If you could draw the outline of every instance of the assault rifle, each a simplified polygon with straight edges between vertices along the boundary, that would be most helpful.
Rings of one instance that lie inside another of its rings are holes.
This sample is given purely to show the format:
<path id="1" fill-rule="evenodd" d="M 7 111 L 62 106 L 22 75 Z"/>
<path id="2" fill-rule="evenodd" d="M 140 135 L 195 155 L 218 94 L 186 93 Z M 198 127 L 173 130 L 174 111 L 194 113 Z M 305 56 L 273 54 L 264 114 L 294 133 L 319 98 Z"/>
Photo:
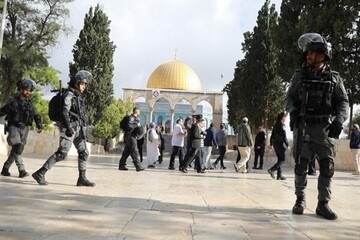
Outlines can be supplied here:
<path id="1" fill-rule="evenodd" d="M 8 122 L 7 120 L 8 116 L 5 117 L 4 126 L 4 135 L 6 135 L 7 134 L 9 129 Z"/>
<path id="2" fill-rule="evenodd" d="M 61 92 L 62 88 L 62 82 L 63 81 L 59 80 L 59 88 L 57 89 L 50 90 L 51 93 L 56 93 L 59 92 L 62 96 L 62 90 Z"/>
<path id="3" fill-rule="evenodd" d="M 306 106 L 308 102 L 308 91 L 309 85 L 303 82 L 302 87 L 302 102 L 297 125 L 298 128 L 295 140 L 296 144 L 295 149 L 295 163 L 297 166 L 300 162 L 301 156 L 301 151 L 302 145 L 306 140 L 307 142 L 305 130 L 306 128 Z"/>

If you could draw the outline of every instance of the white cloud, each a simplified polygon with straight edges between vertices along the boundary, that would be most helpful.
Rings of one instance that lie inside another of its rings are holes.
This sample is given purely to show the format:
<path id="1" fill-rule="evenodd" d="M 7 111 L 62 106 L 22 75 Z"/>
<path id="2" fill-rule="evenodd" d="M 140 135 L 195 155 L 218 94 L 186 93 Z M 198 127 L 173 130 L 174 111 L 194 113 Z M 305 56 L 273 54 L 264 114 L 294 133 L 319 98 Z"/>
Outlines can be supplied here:
<path id="1" fill-rule="evenodd" d="M 157 66 L 167 61 L 174 59 L 175 49 L 178 49 L 177 59 L 190 65 L 199 76 L 202 81 L 203 89 L 207 91 L 221 91 L 225 84 L 232 79 L 236 61 L 242 58 L 241 45 L 244 31 L 251 31 L 255 25 L 258 12 L 265 1 L 232 0 L 102 0 L 100 5 L 111 21 L 111 38 L 117 46 L 114 56 L 114 66 L 115 66 L 113 83 L 116 97 L 122 97 L 122 87 L 136 87 L 141 88 L 145 87 L 149 76 Z M 91 5 L 95 7 L 99 0 L 77 1 L 70 4 L 71 15 L 68 23 L 73 26 L 74 34 L 67 37 L 62 37 L 58 47 L 51 50 L 52 54 L 51 65 L 63 72 L 62 79 L 67 79 L 68 64 L 72 59 L 72 49 L 83 26 L 83 20 Z M 272 1 L 279 5 L 281 0 Z M 223 74 L 224 78 L 220 79 L 220 74 Z"/>

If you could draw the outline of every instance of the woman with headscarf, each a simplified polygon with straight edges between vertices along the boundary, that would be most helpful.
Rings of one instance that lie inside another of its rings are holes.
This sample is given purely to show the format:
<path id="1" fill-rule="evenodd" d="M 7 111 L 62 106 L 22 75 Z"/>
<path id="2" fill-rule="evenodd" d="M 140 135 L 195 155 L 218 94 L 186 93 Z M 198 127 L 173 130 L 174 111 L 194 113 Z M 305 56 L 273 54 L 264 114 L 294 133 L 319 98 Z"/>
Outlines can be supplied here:
<path id="1" fill-rule="evenodd" d="M 151 122 L 149 125 L 149 129 L 147 132 L 147 145 L 146 143 L 147 151 L 147 156 L 148 168 L 153 168 L 156 166 L 154 166 L 160 154 L 159 152 L 159 148 L 158 147 L 160 143 L 158 133 L 157 135 L 155 126 L 156 127 L 155 123 Z"/>

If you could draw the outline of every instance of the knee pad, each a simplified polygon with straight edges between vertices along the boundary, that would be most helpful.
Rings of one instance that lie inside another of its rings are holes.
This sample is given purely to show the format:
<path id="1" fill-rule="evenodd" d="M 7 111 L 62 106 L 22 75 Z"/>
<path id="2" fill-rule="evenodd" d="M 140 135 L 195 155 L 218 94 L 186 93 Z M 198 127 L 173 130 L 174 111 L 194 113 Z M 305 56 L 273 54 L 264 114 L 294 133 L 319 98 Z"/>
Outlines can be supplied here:
<path id="1" fill-rule="evenodd" d="M 12 146 L 11 153 L 18 155 L 21 155 L 24 149 L 24 146 L 21 144 L 16 144 Z"/>
<path id="2" fill-rule="evenodd" d="M 325 158 L 327 159 L 321 159 L 319 162 L 320 171 L 320 175 L 326 178 L 331 178 L 334 174 L 334 163 L 333 159 L 329 158 Z"/>
<path id="3" fill-rule="evenodd" d="M 87 150 L 83 150 L 82 152 L 79 152 L 78 157 L 81 161 L 82 160 L 86 161 L 88 159 L 89 153 Z"/>
<path id="4" fill-rule="evenodd" d="M 67 153 L 57 151 L 55 154 L 56 161 L 58 162 L 63 160 L 67 157 Z"/>
<path id="5" fill-rule="evenodd" d="M 301 158 L 299 163 L 295 165 L 295 169 L 294 170 L 295 174 L 300 176 L 305 175 L 307 170 L 307 166 L 309 161 L 308 159 Z"/>

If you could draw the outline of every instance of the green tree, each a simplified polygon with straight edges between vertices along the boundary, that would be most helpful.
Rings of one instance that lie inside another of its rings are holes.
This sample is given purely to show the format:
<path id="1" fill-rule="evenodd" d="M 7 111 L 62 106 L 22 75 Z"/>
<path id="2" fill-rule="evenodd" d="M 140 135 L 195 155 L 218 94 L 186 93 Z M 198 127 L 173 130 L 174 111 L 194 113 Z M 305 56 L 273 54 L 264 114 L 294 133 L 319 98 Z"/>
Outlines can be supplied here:
<path id="1" fill-rule="evenodd" d="M 240 97 L 244 96 L 241 94 L 239 94 L 239 90 L 244 88 L 242 88 L 241 84 L 245 81 L 243 81 L 245 73 L 245 68 L 246 62 L 245 64 L 245 59 L 241 60 L 236 63 L 236 67 L 234 73 L 234 79 L 227 84 L 224 88 L 223 91 L 227 93 L 228 97 L 227 105 L 228 113 L 228 120 L 230 125 L 234 127 L 236 127 L 241 121 L 242 117 L 246 115 L 245 112 L 246 112 L 244 106 L 247 106 L 243 104 L 244 99 Z"/>
<path id="2" fill-rule="evenodd" d="M 360 125 L 360 111 L 358 110 L 354 115 L 353 124 L 357 124 Z"/>
<path id="3" fill-rule="evenodd" d="M 31 99 L 35 106 L 37 110 L 41 116 L 45 130 L 49 130 L 53 127 L 52 122 L 49 118 L 48 113 L 48 101 L 42 98 L 42 94 L 41 93 L 38 89 L 32 93 Z"/>
<path id="4" fill-rule="evenodd" d="M 229 99 L 228 105 L 229 111 L 229 121 L 233 124 L 241 118 L 247 116 L 253 126 L 264 125 L 265 128 L 272 126 L 279 111 L 283 109 L 284 93 L 284 89 L 281 84 L 281 78 L 277 75 L 278 65 L 277 57 L 279 53 L 274 41 L 277 25 L 277 13 L 274 5 L 270 5 L 270 0 L 266 0 L 258 14 L 257 25 L 252 32 L 248 32 L 244 33 L 244 37 L 243 50 L 245 54 L 244 60 L 238 62 L 235 70 L 234 79 L 223 90 L 228 93 Z"/>
<path id="5" fill-rule="evenodd" d="M 125 115 L 130 114 L 134 105 L 134 103 L 133 102 L 128 100 L 124 102 L 121 100 L 117 100 L 113 99 L 111 103 L 106 109 L 104 112 L 102 119 L 96 124 L 93 130 L 93 135 L 96 137 L 103 138 L 107 139 L 112 138 L 120 133 L 120 129 L 119 124 L 121 120 Z"/>
<path id="6" fill-rule="evenodd" d="M 60 33 L 67 33 L 69 29 L 64 23 L 69 14 L 68 9 L 65 8 L 65 4 L 73 0 L 39 0 L 35 1 L 17 0 L 9 0 L 7 7 L 6 25 L 4 33 L 3 47 L 1 57 L 0 80 L 0 101 L 4 103 L 16 88 L 16 82 L 24 78 L 25 75 L 30 75 L 31 72 L 52 72 L 52 68 L 48 69 L 48 57 L 47 52 L 48 47 L 54 46 L 57 42 L 58 37 Z M 58 78 L 52 79 L 38 78 L 37 80 L 43 81 L 45 84 L 54 83 Z"/>
<path id="7" fill-rule="evenodd" d="M 103 106 L 107 106 L 111 103 L 114 90 L 112 82 L 114 66 L 113 65 L 113 56 L 115 49 L 115 45 L 110 39 L 110 22 L 107 16 L 100 8 L 99 4 L 94 8 L 90 7 L 89 12 L 85 15 L 84 26 L 80 33 L 73 50 L 73 58 L 74 62 L 69 64 L 71 74 L 75 74 L 77 71 L 82 69 L 90 71 L 93 75 L 93 80 L 88 85 L 88 90 L 86 94 L 87 104 L 87 111 L 89 118 L 90 124 L 96 123 L 101 119 L 106 108 Z"/>

